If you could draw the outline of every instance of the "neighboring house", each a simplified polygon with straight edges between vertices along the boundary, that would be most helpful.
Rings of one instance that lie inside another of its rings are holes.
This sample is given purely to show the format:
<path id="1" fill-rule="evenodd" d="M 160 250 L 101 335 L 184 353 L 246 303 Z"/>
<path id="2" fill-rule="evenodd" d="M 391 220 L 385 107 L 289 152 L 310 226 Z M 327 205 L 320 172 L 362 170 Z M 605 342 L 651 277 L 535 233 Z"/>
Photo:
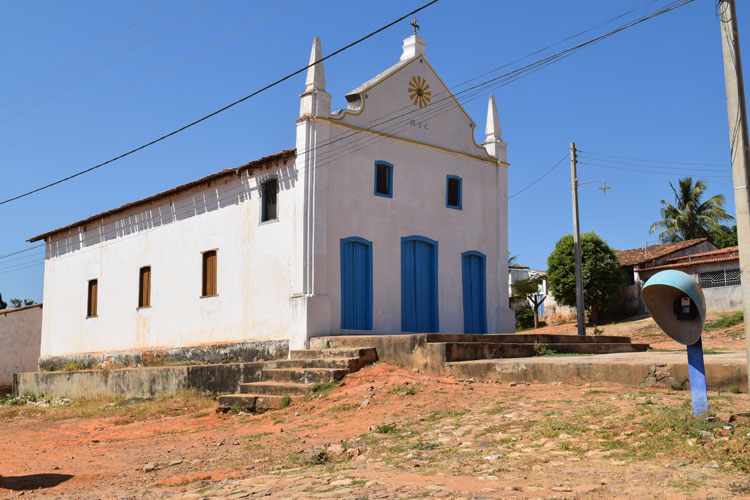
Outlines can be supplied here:
<path id="1" fill-rule="evenodd" d="M 639 268 L 639 276 L 645 281 L 658 272 L 669 269 L 679 270 L 692 275 L 702 288 L 706 301 L 706 308 L 710 310 L 742 308 L 742 300 L 741 277 L 738 246 L 725 248 L 668 259 L 665 264 L 656 266 Z"/>
<path id="2" fill-rule="evenodd" d="M 642 314 L 647 312 L 641 297 L 641 290 L 651 273 L 644 277 L 641 273 L 642 269 L 652 268 L 668 264 L 670 260 L 716 250 L 718 248 L 705 238 L 670 243 L 653 245 L 629 250 L 615 250 L 626 276 L 626 280 L 621 293 L 623 301 L 620 307 L 620 315 L 629 315 Z"/>
<path id="3" fill-rule="evenodd" d="M 37 370 L 37 365 L 40 355 L 40 351 L 42 324 L 42 303 L 26 306 L 0 310 L 0 342 L 3 346 L 0 350 L 0 387 L 6 388 L 12 386 L 14 373 L 33 371 Z"/>
<path id="4" fill-rule="evenodd" d="M 509 268 L 509 294 L 513 294 L 512 284 L 518 281 L 534 278 L 542 275 L 545 279 L 540 283 L 538 293 L 539 297 L 543 297 L 543 301 L 538 310 L 540 320 L 544 320 L 548 323 L 557 322 L 564 322 L 576 316 L 576 308 L 558 304 L 553 296 L 549 291 L 549 282 L 547 278 L 547 271 L 533 270 L 526 266 L 520 265 L 511 265 Z M 525 304 L 533 307 L 530 300 Z M 511 301 L 511 306 L 514 306 L 513 301 Z M 519 303 L 514 305 L 518 307 Z"/>
<path id="5" fill-rule="evenodd" d="M 490 97 L 483 145 L 475 143 L 476 126 L 427 61 L 423 39 L 415 35 L 405 39 L 400 61 L 346 95 L 348 108 L 331 113 L 322 62 L 309 68 L 296 125 L 296 147 L 226 170 L 31 238 L 47 242 L 41 356 L 231 342 L 253 339 L 287 339 L 292 348 L 306 347 L 311 336 L 419 332 L 514 332 L 514 317 L 508 306 L 507 193 L 507 157 L 494 98 Z M 311 63 L 323 57 L 317 37 L 311 55 Z M 247 121 L 263 126 L 261 119 Z"/>

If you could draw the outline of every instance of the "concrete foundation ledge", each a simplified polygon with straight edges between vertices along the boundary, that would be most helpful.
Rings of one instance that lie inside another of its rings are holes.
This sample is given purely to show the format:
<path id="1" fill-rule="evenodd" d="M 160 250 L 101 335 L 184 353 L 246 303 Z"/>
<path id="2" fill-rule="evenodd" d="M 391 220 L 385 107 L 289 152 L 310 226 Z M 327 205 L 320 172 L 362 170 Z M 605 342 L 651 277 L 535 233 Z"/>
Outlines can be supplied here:
<path id="1" fill-rule="evenodd" d="M 250 340 L 252 341 L 220 343 L 168 348 L 151 348 L 117 351 L 72 354 L 68 355 L 42 357 L 39 361 L 39 371 L 57 371 L 71 369 L 120 368 L 135 366 L 161 366 L 175 364 L 211 364 L 283 359 L 288 358 L 289 348 L 288 340 Z"/>
<path id="2" fill-rule="evenodd" d="M 64 397 L 88 397 L 105 394 L 129 397 L 146 397 L 164 393 L 172 394 L 180 390 L 190 388 L 215 394 L 239 392 L 240 383 L 259 381 L 263 362 L 238 363 L 129 368 L 109 370 L 87 370 L 64 372 L 34 372 L 14 374 L 13 392 L 16 396 L 27 393 L 55 398 Z"/>
<path id="3" fill-rule="evenodd" d="M 446 363 L 448 374 L 456 377 L 499 382 L 526 382 L 580 384 L 599 382 L 612 382 L 633 387 L 644 387 L 655 386 L 689 390 L 689 379 L 686 353 L 645 352 L 641 353 L 610 354 L 591 356 L 522 358 L 499 360 L 479 360 Z M 704 359 L 708 390 L 747 391 L 747 375 L 745 353 L 728 353 L 715 355 L 706 355 Z"/>

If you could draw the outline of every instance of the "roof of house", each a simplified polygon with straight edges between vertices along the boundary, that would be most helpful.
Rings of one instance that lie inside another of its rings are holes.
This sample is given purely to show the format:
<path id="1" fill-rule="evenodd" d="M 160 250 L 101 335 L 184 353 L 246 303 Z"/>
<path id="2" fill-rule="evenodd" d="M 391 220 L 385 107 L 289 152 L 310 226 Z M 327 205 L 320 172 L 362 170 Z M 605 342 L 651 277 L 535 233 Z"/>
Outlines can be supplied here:
<path id="1" fill-rule="evenodd" d="M 615 250 L 618 258 L 623 266 L 630 266 L 650 261 L 663 256 L 707 241 L 705 238 L 696 239 L 672 243 L 660 244 L 628 250 Z"/>
<path id="2" fill-rule="evenodd" d="M 4 309 L 0 309 L 0 315 L 4 315 L 8 313 L 12 313 L 21 311 L 37 307 L 42 309 L 43 305 L 42 303 L 35 303 L 37 304 L 25 305 L 27 306 L 13 307 Z"/>
<path id="3" fill-rule="evenodd" d="M 738 246 L 734 246 L 721 249 L 668 259 L 668 263 L 663 265 L 646 268 L 640 268 L 639 272 L 651 271 L 682 268 L 700 265 L 734 261 L 739 260 Z"/>
<path id="4" fill-rule="evenodd" d="M 646 268 L 639 269 L 639 272 L 654 271 L 659 270 L 674 269 L 695 266 L 705 264 L 709 264 L 733 261 L 739 261 L 738 255 L 733 257 L 726 257 L 702 260 L 698 261 L 676 263 L 668 264 Z"/>
<path id="5" fill-rule="evenodd" d="M 668 262 L 693 261 L 700 259 L 719 258 L 733 256 L 733 255 L 738 258 L 739 246 L 732 246 L 696 254 L 677 257 L 667 259 Z"/>
<path id="6" fill-rule="evenodd" d="M 137 201 L 131 202 L 114 209 L 103 212 L 73 223 L 44 233 L 33 237 L 26 241 L 33 242 L 45 239 L 54 234 L 62 232 L 130 209 L 140 205 L 146 204 L 157 200 L 169 197 L 204 184 L 207 184 L 225 176 L 236 175 L 245 170 L 253 170 L 266 167 L 273 163 L 295 157 L 296 153 L 296 149 L 287 149 L 275 154 L 269 155 L 242 165 L 217 172 L 204 177 L 142 199 Z"/>

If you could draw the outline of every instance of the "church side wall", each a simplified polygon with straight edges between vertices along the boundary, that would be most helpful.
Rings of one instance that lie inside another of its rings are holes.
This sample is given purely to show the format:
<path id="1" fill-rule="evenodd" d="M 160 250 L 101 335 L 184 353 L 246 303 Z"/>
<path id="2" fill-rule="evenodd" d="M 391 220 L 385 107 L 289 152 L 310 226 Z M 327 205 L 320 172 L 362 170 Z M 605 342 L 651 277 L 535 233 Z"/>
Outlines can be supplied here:
<path id="1" fill-rule="evenodd" d="M 479 251 L 486 256 L 487 327 L 490 332 L 499 331 L 498 308 L 498 227 L 496 201 L 497 164 L 400 140 L 376 138 L 368 148 L 347 155 L 328 165 L 328 215 L 327 220 L 328 250 L 328 286 L 331 308 L 331 333 L 350 334 L 401 333 L 401 237 L 416 235 L 438 241 L 439 332 L 463 332 L 462 252 Z M 341 298 L 340 239 L 352 236 L 360 237 L 372 242 L 373 262 L 373 330 L 341 330 Z M 374 166 L 376 159 L 393 164 L 393 198 L 374 195 Z M 456 175 L 462 178 L 462 211 L 446 207 L 446 175 Z M 507 248 L 507 232 L 500 239 L 500 248 Z M 334 133 L 344 130 L 333 126 Z"/>
<path id="2" fill-rule="evenodd" d="M 46 356 L 145 348 L 170 347 L 258 339 L 280 339 L 288 336 L 290 311 L 290 271 L 292 227 L 292 190 L 296 181 L 290 174 L 293 168 L 293 161 L 284 166 L 220 179 L 211 184 L 112 217 L 78 232 L 52 237 L 47 246 L 41 355 Z M 278 221 L 260 223 L 259 183 L 273 175 L 279 178 Z M 217 249 L 217 296 L 201 298 L 202 252 Z M 138 309 L 139 268 L 151 265 L 151 307 Z M 98 317 L 86 318 L 88 282 L 92 279 L 98 279 Z"/>

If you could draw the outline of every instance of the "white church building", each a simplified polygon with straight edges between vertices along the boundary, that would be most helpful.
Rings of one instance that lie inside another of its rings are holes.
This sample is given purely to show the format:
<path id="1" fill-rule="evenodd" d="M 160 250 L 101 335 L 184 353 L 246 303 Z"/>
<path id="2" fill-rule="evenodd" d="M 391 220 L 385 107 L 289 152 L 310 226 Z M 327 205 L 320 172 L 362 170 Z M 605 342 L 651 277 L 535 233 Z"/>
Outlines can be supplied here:
<path id="1" fill-rule="evenodd" d="M 310 338 L 318 336 L 423 332 L 475 333 L 514 332 L 514 317 L 508 302 L 507 187 L 507 155 L 494 98 L 490 97 L 483 144 L 475 142 L 476 126 L 427 61 L 424 40 L 416 34 L 405 39 L 399 62 L 347 94 L 347 109 L 331 112 L 331 95 L 326 92 L 323 63 L 318 63 L 308 69 L 297 122 L 295 148 L 276 153 L 45 233 L 28 240 L 46 242 L 41 357 L 264 340 L 288 340 L 290 348 L 308 347 Z M 323 57 L 319 38 L 314 39 L 310 64 Z"/>

